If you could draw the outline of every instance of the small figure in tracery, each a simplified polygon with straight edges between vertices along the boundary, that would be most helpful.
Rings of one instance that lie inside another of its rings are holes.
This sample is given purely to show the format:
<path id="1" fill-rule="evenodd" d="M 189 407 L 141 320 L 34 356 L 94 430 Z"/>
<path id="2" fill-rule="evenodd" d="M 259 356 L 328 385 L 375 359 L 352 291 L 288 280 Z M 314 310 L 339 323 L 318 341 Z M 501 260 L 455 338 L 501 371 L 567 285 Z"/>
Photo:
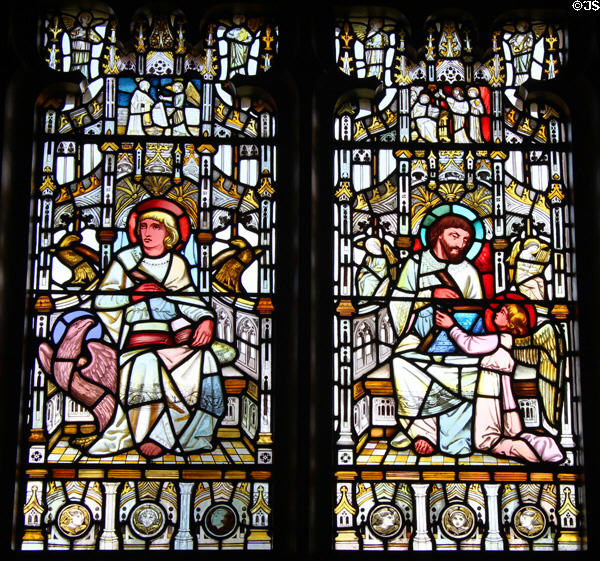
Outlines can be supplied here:
<path id="1" fill-rule="evenodd" d="M 246 66 L 251 45 L 254 39 L 252 32 L 246 24 L 246 18 L 241 15 L 234 15 L 233 20 L 234 26 L 226 33 L 226 37 L 231 40 L 229 47 L 229 61 L 231 73 L 235 72 L 245 74 L 246 72 Z"/>
<path id="2" fill-rule="evenodd" d="M 413 106 L 412 114 L 417 131 L 421 139 L 430 142 L 438 142 L 437 134 L 438 122 L 440 115 L 440 109 L 427 92 L 422 90 Z"/>
<path id="3" fill-rule="evenodd" d="M 90 78 L 90 64 L 92 48 L 95 45 L 101 43 L 103 39 L 94 28 L 94 24 L 98 25 L 100 21 L 94 19 L 92 13 L 88 12 L 81 12 L 75 21 L 73 18 L 65 17 L 70 36 L 72 40 L 72 54 L 71 69 L 75 71 L 79 71 L 85 76 Z"/>
<path id="4" fill-rule="evenodd" d="M 152 126 L 152 119 L 151 112 L 155 102 L 149 93 L 151 85 L 148 80 L 141 80 L 132 95 L 129 104 L 129 117 L 126 134 L 131 135 L 141 135 L 146 134 L 147 127 Z"/>
<path id="5" fill-rule="evenodd" d="M 383 22 L 379 19 L 374 19 L 370 21 L 370 26 L 364 38 L 365 46 L 365 57 L 367 65 L 367 77 L 373 76 L 380 79 L 384 69 L 385 50 L 389 43 L 389 38 L 387 34 L 382 31 Z"/>
<path id="6" fill-rule="evenodd" d="M 513 34 L 508 40 L 513 57 L 513 67 L 516 75 L 514 81 L 515 85 L 519 85 L 529 77 L 529 71 L 535 39 L 534 34 L 527 21 L 519 21 Z"/>

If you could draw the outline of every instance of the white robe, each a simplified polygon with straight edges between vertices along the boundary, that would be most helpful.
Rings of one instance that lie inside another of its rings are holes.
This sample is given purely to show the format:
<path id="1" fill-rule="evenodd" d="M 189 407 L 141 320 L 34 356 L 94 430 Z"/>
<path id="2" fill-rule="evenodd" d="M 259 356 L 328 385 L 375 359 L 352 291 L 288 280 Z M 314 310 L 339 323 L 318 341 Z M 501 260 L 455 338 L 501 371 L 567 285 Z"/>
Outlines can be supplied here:
<path id="1" fill-rule="evenodd" d="M 224 411 L 222 383 L 218 361 L 210 347 L 197 348 L 186 344 L 147 345 L 133 348 L 127 344 L 131 336 L 143 333 L 165 334 L 172 337 L 179 323 L 193 328 L 204 319 L 214 319 L 214 313 L 196 292 L 190 278 L 186 261 L 179 255 L 171 253 L 156 259 L 144 257 L 139 247 L 132 247 L 119 252 L 99 286 L 99 293 L 94 302 L 97 313 L 112 339 L 120 348 L 119 365 L 118 405 L 113 419 L 100 438 L 88 450 L 89 455 L 110 455 L 136 447 L 146 442 L 157 444 L 166 450 L 176 453 L 191 452 L 211 448 L 211 440 L 218 421 Z M 143 282 L 154 282 L 165 288 L 166 292 L 133 303 L 130 295 L 136 285 Z M 135 279 L 134 271 L 148 277 L 144 280 Z"/>
<path id="2" fill-rule="evenodd" d="M 389 304 L 390 318 L 400 339 L 392 360 L 392 370 L 397 402 L 397 412 L 404 431 L 392 444 L 400 448 L 410 445 L 410 438 L 426 437 L 432 444 L 439 444 L 443 452 L 462 455 L 470 453 L 470 420 L 478 371 L 476 358 L 458 353 L 444 354 L 420 348 L 434 328 L 434 312 L 431 299 L 435 288 L 447 287 L 437 275 L 442 271 L 453 279 L 456 288 L 464 299 L 479 300 L 483 297 L 478 270 L 467 261 L 451 264 L 438 260 L 430 249 L 409 259 L 403 267 Z M 440 415 L 447 415 L 441 427 L 438 422 Z"/>

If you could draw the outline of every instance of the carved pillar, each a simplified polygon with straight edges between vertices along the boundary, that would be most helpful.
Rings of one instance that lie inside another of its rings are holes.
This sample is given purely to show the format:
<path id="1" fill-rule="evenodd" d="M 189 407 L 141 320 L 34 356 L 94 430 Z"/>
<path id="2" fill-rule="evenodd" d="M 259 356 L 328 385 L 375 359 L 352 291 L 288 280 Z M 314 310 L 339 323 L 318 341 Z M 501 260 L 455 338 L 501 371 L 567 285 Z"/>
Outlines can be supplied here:
<path id="1" fill-rule="evenodd" d="M 25 504 L 23 508 L 23 522 L 24 528 L 22 542 L 22 550 L 42 550 L 44 546 L 44 536 L 41 530 L 42 521 L 42 517 L 47 510 L 42 506 L 45 502 L 43 494 L 43 480 L 30 480 L 27 484 L 25 500 Z M 47 475 L 47 471 L 43 470 L 35 470 L 35 474 L 29 473 L 38 477 L 43 477 Z"/>
<path id="2" fill-rule="evenodd" d="M 346 482 L 342 483 L 338 483 L 338 502 L 334 510 L 336 517 L 336 523 L 337 531 L 335 539 L 336 548 L 346 550 L 359 550 L 359 542 L 357 533 L 355 529 L 355 517 L 357 512 L 351 490 L 351 483 Z"/>
<path id="3" fill-rule="evenodd" d="M 354 446 L 352 435 L 352 385 L 353 381 L 352 340 L 352 321 L 351 317 L 356 312 L 350 301 L 344 299 L 337 308 L 337 330 L 335 345 L 337 349 L 334 356 L 334 380 L 336 387 L 335 413 L 338 424 L 337 428 L 339 435 L 337 444 L 344 446 Z"/>
<path id="4" fill-rule="evenodd" d="M 503 292 L 506 288 L 505 251 L 508 244 L 504 239 L 505 233 L 505 215 L 504 192 L 504 161 L 507 157 L 506 153 L 499 151 L 492 151 L 490 155 L 492 162 L 493 204 L 493 220 L 494 234 L 496 241 L 493 246 L 494 252 L 494 271 L 495 293 L 498 294 Z"/>
<path id="5" fill-rule="evenodd" d="M 119 482 L 108 482 L 106 480 L 103 484 L 105 491 L 104 518 L 104 527 L 99 542 L 99 550 L 115 550 L 119 549 L 119 541 L 116 529 L 117 492 L 119 486 Z"/>
<path id="6" fill-rule="evenodd" d="M 212 167 L 212 155 L 217 151 L 214 146 L 206 144 L 199 147 L 198 151 L 200 155 L 200 181 L 198 231 L 197 237 L 198 247 L 198 287 L 200 293 L 208 293 L 210 290 L 211 275 L 210 266 L 211 260 L 210 247 L 214 237 L 212 230 L 212 216 L 211 212 L 212 198 L 212 187 L 211 183 Z"/>
<path id="7" fill-rule="evenodd" d="M 502 98 L 503 100 L 502 88 L 505 83 L 505 69 L 502 63 L 501 46 L 499 45 L 500 35 L 497 31 L 493 36 L 492 43 L 493 57 L 491 67 L 490 65 L 491 77 L 489 83 L 492 88 L 491 99 L 492 142 L 499 143 L 504 140 L 503 127 L 503 107 Z"/>
<path id="8" fill-rule="evenodd" d="M 259 320 L 260 344 L 259 350 L 260 364 L 260 390 L 259 413 L 259 437 L 257 443 L 260 445 L 272 445 L 272 439 L 271 419 L 272 415 L 271 402 L 272 349 L 272 320 L 270 316 L 274 307 L 259 306 L 259 314 L 261 314 Z"/>
<path id="9" fill-rule="evenodd" d="M 116 78 L 111 76 L 106 78 L 106 90 L 105 88 L 106 97 L 104 107 L 104 114 L 105 118 L 104 123 L 104 133 L 108 135 L 112 135 L 116 134 L 116 129 L 115 125 L 117 96 L 116 91 Z"/>
<path id="10" fill-rule="evenodd" d="M 102 271 L 106 270 L 110 263 L 112 258 L 112 242 L 114 241 L 113 222 L 114 193 L 115 187 L 117 153 L 119 149 L 117 144 L 110 142 L 104 144 L 101 148 L 104 155 L 104 172 L 102 190 L 102 219 L 101 217 L 102 230 L 98 234 L 100 245 L 100 266 Z"/>
<path id="11" fill-rule="evenodd" d="M 411 210 L 410 205 L 411 160 L 410 159 L 412 153 L 407 150 L 398 150 L 395 154 L 398 160 L 398 189 L 397 196 L 398 222 L 397 239 L 402 239 L 410 235 Z"/>
<path id="12" fill-rule="evenodd" d="M 485 550 L 495 551 L 504 550 L 504 542 L 500 533 L 499 518 L 499 504 L 498 497 L 500 486 L 499 484 L 485 484 L 487 512 L 488 530 L 484 540 Z"/>
<path id="13" fill-rule="evenodd" d="M 193 549 L 194 543 L 190 529 L 191 502 L 191 497 L 194 483 L 188 482 L 179 482 L 180 496 L 179 521 L 179 528 L 174 539 L 174 547 L 178 550 L 189 550 Z"/>
<path id="14" fill-rule="evenodd" d="M 416 512 L 415 521 L 416 527 L 412 545 L 414 550 L 419 551 L 428 550 L 432 550 L 432 541 L 429 534 L 428 529 L 427 496 L 427 492 L 429 488 L 429 484 L 412 484 L 415 500 L 415 508 Z"/>

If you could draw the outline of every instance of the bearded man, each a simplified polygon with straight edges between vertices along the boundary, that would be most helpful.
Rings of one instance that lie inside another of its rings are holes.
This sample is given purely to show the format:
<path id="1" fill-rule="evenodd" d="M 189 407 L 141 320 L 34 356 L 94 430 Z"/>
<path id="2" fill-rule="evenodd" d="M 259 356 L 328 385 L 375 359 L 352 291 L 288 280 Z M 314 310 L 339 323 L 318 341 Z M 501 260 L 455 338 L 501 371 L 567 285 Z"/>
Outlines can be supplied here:
<path id="1" fill-rule="evenodd" d="M 460 303 L 461 309 L 456 317 L 467 331 L 477 329 L 477 308 L 481 309 L 482 288 L 478 271 L 465 257 L 473 242 L 474 230 L 470 222 L 459 215 L 445 215 L 432 224 L 427 233 L 427 248 L 409 258 L 403 267 L 389 302 L 390 317 L 399 339 L 392 360 L 392 374 L 397 403 L 397 412 L 401 429 L 391 442 L 392 446 L 402 449 L 412 446 L 418 455 L 430 455 L 438 450 L 445 454 L 460 456 L 471 454 L 473 403 L 477 373 L 477 359 L 463 354 L 435 327 L 434 316 L 435 309 L 448 309 Z"/>

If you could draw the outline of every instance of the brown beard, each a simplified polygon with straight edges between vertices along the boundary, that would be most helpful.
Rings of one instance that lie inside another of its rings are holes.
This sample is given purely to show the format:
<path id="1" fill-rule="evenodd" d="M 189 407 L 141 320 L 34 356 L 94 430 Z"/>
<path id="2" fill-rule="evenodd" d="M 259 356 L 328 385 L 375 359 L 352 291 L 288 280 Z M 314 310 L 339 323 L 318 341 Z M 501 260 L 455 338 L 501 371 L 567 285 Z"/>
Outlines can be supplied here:
<path id="1" fill-rule="evenodd" d="M 456 249 L 457 253 L 453 255 L 450 250 L 450 249 L 441 236 L 438 240 L 446 256 L 444 259 L 444 261 L 455 264 L 455 263 L 459 263 L 463 261 L 465 252 L 464 249 Z"/>

